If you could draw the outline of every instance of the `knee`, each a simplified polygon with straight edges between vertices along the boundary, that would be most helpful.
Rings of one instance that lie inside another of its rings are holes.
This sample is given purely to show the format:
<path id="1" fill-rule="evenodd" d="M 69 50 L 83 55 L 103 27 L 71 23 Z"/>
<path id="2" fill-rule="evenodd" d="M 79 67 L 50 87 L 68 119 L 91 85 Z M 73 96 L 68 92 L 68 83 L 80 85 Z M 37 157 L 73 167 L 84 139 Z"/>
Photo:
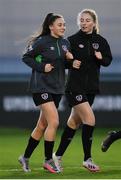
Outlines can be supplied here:
<path id="1" fill-rule="evenodd" d="M 73 129 L 78 129 L 80 124 L 81 123 L 78 123 L 73 120 L 74 121 L 70 120 L 67 122 L 67 124 L 68 126 Z"/>
<path id="2" fill-rule="evenodd" d="M 92 122 L 92 126 L 95 126 L 95 117 Z"/>
<path id="3" fill-rule="evenodd" d="M 59 120 L 57 119 L 55 120 L 49 121 L 48 124 L 48 128 L 53 129 L 57 129 L 59 125 Z"/>
<path id="4" fill-rule="evenodd" d="M 88 124 L 88 125 L 93 126 L 95 126 L 95 121 L 90 121 Z"/>
<path id="5" fill-rule="evenodd" d="M 95 126 L 95 117 L 93 117 L 91 118 L 84 119 L 86 120 L 82 123 L 87 124 L 91 126 Z"/>
<path id="6" fill-rule="evenodd" d="M 51 124 L 52 127 L 56 129 L 59 127 L 59 120 L 55 121 L 54 120 Z"/>
<path id="7" fill-rule="evenodd" d="M 45 131 L 45 130 L 47 126 L 46 124 L 42 123 L 36 126 L 36 131 L 40 132 Z"/>
<path id="8" fill-rule="evenodd" d="M 90 127 L 91 126 L 95 126 L 95 116 L 93 115 L 89 122 Z"/>
<path id="9" fill-rule="evenodd" d="M 37 140 L 41 140 L 39 139 L 43 136 L 44 130 L 45 132 L 46 126 L 44 125 L 39 125 L 41 126 L 37 125 L 32 132 L 31 136 L 35 139 Z"/>

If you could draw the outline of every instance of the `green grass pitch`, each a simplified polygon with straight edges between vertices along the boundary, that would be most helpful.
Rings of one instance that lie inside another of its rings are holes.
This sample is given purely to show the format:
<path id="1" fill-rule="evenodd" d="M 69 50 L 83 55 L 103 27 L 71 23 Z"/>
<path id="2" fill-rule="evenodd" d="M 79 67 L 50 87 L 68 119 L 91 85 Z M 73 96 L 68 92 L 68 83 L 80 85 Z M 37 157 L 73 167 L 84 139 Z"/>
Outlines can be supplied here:
<path id="1" fill-rule="evenodd" d="M 82 145 L 81 138 L 81 130 L 79 129 L 76 134 L 72 142 L 64 155 L 63 159 L 63 164 L 64 172 L 57 174 L 51 174 L 45 171 L 42 167 L 44 157 L 43 138 L 39 145 L 34 152 L 30 160 L 30 166 L 32 171 L 29 173 L 24 173 L 21 168 L 20 164 L 18 162 L 18 156 L 23 153 L 30 135 L 30 130 L 22 129 L 16 129 L 10 128 L 8 129 L 0 127 L 0 179 L 121 179 L 121 140 L 116 141 L 107 152 L 103 153 L 100 148 L 101 143 L 107 132 L 112 129 L 95 128 L 93 140 L 93 146 L 92 150 L 93 160 L 101 167 L 101 171 L 97 173 L 92 173 L 82 167 L 83 155 Z M 56 141 L 54 148 L 56 150 L 63 130 L 58 130 Z"/>

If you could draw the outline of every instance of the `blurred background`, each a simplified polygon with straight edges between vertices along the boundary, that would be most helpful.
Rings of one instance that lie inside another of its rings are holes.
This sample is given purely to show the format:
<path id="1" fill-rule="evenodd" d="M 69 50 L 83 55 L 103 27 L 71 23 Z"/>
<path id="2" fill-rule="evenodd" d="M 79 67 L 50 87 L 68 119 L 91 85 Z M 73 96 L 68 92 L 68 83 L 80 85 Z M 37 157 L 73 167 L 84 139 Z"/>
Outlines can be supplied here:
<path id="1" fill-rule="evenodd" d="M 11 127 L 33 128 L 36 123 L 39 113 L 38 109 L 34 105 L 31 96 L 27 90 L 28 84 L 30 77 L 31 69 L 24 64 L 21 60 L 21 57 L 25 47 L 27 38 L 32 34 L 39 28 L 43 21 L 43 20 L 47 13 L 52 12 L 59 13 L 63 15 L 65 19 L 67 28 L 66 33 L 66 37 L 76 32 L 78 29 L 76 22 L 77 15 L 82 9 L 86 8 L 90 8 L 94 9 L 97 13 L 99 17 L 100 30 L 100 34 L 105 37 L 108 41 L 110 45 L 113 56 L 113 60 L 112 64 L 108 67 L 101 69 L 101 79 L 100 77 L 101 85 L 101 93 L 98 97 L 97 95 L 93 108 L 96 116 L 97 126 L 102 127 L 121 127 L 121 1 L 119 0 L 0 0 L 0 126 Z M 63 127 L 68 117 L 70 110 L 67 106 L 65 99 L 63 98 L 60 105 L 59 109 L 60 119 L 60 127 Z"/>

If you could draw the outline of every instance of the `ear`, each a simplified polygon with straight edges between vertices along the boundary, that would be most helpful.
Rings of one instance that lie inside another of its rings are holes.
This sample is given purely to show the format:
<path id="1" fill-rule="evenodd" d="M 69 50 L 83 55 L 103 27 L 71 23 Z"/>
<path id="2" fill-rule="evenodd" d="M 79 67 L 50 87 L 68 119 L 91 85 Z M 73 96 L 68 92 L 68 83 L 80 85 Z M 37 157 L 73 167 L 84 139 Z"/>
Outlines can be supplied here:
<path id="1" fill-rule="evenodd" d="M 93 26 L 93 28 L 96 28 L 96 23 L 94 23 Z"/>
<path id="2" fill-rule="evenodd" d="M 53 26 L 51 24 L 49 27 L 50 30 L 53 30 Z"/>

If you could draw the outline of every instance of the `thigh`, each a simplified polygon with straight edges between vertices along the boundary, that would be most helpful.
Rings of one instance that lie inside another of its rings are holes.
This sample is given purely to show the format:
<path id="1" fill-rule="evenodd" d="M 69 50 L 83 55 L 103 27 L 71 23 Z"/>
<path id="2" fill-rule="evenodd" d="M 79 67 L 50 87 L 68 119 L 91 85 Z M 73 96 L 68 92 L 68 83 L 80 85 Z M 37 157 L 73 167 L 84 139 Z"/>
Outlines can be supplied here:
<path id="1" fill-rule="evenodd" d="M 73 109 L 75 108 L 72 108 L 71 113 L 67 122 L 68 126 L 72 128 L 73 129 L 77 129 L 81 123 L 82 121 L 78 114 L 79 113 L 75 113 L 77 112 Z"/>
<path id="2" fill-rule="evenodd" d="M 56 99 L 54 95 L 49 93 L 34 93 L 33 95 L 33 99 L 36 105 L 40 106 L 40 108 L 42 112 L 43 117 L 46 119 L 47 123 L 51 122 L 55 122 L 53 121 L 57 122 L 58 120 L 58 114 L 56 106 L 58 103 L 59 105 L 59 99 L 61 98 L 57 99 Z M 55 104 L 56 101 L 56 105 Z M 40 120 L 39 122 L 41 122 Z"/>
<path id="3" fill-rule="evenodd" d="M 56 107 L 53 101 L 49 102 L 48 102 L 40 105 L 42 112 L 44 116 L 47 121 L 47 123 L 50 123 L 57 122 L 59 118 L 58 117 L 58 112 Z"/>
<path id="4" fill-rule="evenodd" d="M 82 118 L 82 122 L 86 124 L 94 125 L 95 123 L 95 117 L 91 107 L 90 106 L 88 102 L 84 102 L 84 103 L 79 104 L 73 107 L 75 112 L 76 112 L 76 115 L 77 113 L 80 118 L 81 120 Z"/>
<path id="5" fill-rule="evenodd" d="M 45 129 L 47 126 L 47 121 L 44 115 L 40 109 L 40 114 L 36 127 L 39 127 L 41 129 Z"/>

